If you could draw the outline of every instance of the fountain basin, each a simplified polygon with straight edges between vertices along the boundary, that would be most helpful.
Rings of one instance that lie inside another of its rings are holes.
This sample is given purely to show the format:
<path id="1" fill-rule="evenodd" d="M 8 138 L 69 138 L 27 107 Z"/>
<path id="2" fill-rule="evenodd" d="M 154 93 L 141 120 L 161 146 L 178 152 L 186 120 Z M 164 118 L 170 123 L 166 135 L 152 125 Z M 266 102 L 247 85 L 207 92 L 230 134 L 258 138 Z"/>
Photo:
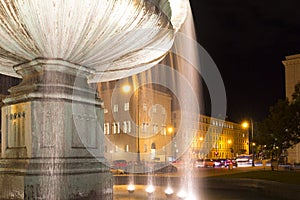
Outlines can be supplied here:
<path id="1" fill-rule="evenodd" d="M 300 198 L 300 189 L 298 185 L 292 185 L 269 181 L 249 179 L 240 179 L 218 178 L 207 178 L 193 177 L 194 188 L 189 188 L 189 190 L 195 191 L 195 196 L 200 197 L 197 199 L 209 199 L 207 200 L 216 199 L 236 199 L 236 198 L 249 200 L 254 199 L 278 200 L 283 199 L 296 200 Z M 183 183 L 183 177 L 178 177 L 172 176 L 172 177 L 153 175 L 152 180 L 157 192 L 152 195 L 157 195 L 155 199 L 166 199 L 164 191 L 169 186 L 173 187 L 174 193 L 170 199 L 178 199 L 176 194 L 181 190 Z M 135 184 L 139 186 L 140 190 L 135 191 L 136 196 L 131 195 L 131 199 L 141 199 L 142 195 L 146 200 L 147 194 L 145 191 L 146 186 L 148 183 L 148 175 L 136 175 L 130 178 L 135 180 Z M 122 187 L 128 183 L 129 176 L 114 176 L 114 192 L 115 198 L 123 199 L 121 198 L 126 194 Z"/>

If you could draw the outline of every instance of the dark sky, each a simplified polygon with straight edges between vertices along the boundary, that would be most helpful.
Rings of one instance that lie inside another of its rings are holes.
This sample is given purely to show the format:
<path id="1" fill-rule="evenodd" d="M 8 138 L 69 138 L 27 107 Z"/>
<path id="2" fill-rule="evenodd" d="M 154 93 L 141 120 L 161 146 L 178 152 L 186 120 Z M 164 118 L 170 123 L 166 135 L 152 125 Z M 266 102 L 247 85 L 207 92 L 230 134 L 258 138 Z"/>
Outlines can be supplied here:
<path id="1" fill-rule="evenodd" d="M 229 119 L 238 122 L 250 116 L 255 121 L 260 120 L 267 116 L 270 107 L 279 99 L 285 98 L 285 82 L 284 67 L 281 61 L 288 55 L 300 53 L 300 18 L 299 16 L 300 0 L 204 0 L 190 0 L 199 44 L 206 49 L 216 64 L 222 75 L 226 89 L 228 105 L 227 106 Z"/>

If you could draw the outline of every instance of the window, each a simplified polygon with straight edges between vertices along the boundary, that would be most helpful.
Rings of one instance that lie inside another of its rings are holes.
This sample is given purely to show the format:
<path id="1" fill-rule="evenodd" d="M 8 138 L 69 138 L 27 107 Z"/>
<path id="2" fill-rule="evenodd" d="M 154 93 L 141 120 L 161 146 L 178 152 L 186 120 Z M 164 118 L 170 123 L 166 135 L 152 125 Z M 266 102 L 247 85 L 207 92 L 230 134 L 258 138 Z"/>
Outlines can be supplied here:
<path id="1" fill-rule="evenodd" d="M 108 109 L 104 109 L 104 114 L 108 113 Z"/>
<path id="2" fill-rule="evenodd" d="M 129 102 L 125 103 L 124 104 L 124 111 L 129 111 Z"/>
<path id="3" fill-rule="evenodd" d="M 114 121 L 114 123 L 112 123 L 113 134 L 116 134 L 117 130 L 117 125 Z"/>
<path id="4" fill-rule="evenodd" d="M 152 112 L 155 113 L 157 112 L 157 105 L 153 105 L 152 108 Z"/>
<path id="5" fill-rule="evenodd" d="M 148 128 L 149 124 L 145 122 L 143 122 L 142 125 L 142 132 L 147 132 L 148 130 Z"/>
<path id="6" fill-rule="evenodd" d="M 116 125 L 117 133 L 120 134 L 120 122 L 116 122 Z"/>
<path id="7" fill-rule="evenodd" d="M 129 145 L 127 145 L 129 144 L 125 145 L 125 152 L 129 152 Z"/>
<path id="8" fill-rule="evenodd" d="M 144 103 L 143 106 L 143 111 L 146 112 L 147 110 L 147 104 Z"/>
<path id="9" fill-rule="evenodd" d="M 111 134 L 110 133 L 110 127 L 109 123 L 104 123 L 104 130 L 103 130 L 105 135 Z"/>
<path id="10" fill-rule="evenodd" d="M 124 121 L 123 124 L 123 133 L 130 133 L 131 131 L 131 122 L 129 121 Z"/>
<path id="11" fill-rule="evenodd" d="M 128 133 L 127 122 L 128 121 L 124 121 L 123 124 L 123 131 L 124 133 Z"/>
<path id="12" fill-rule="evenodd" d="M 114 113 L 115 112 L 118 112 L 118 104 L 115 104 L 113 108 Z"/>
<path id="13" fill-rule="evenodd" d="M 131 122 L 129 121 L 127 121 L 127 125 L 128 133 L 132 132 L 131 131 Z"/>

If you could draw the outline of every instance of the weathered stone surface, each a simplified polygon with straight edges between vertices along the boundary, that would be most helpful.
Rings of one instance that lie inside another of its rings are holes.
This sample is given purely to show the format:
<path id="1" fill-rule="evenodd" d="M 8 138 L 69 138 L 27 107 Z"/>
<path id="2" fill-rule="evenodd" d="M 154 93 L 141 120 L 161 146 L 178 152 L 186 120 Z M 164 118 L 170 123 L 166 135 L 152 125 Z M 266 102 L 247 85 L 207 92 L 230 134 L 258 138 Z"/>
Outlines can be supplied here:
<path id="1" fill-rule="evenodd" d="M 2 109 L 2 152 L 0 162 L 0 199 L 43 199 L 47 200 L 74 199 L 112 199 L 112 177 L 103 154 L 104 137 L 103 132 L 103 113 L 102 102 L 96 97 L 97 93 L 87 83 L 88 70 L 60 60 L 36 60 L 18 67 L 19 72 L 23 77 L 23 82 L 11 89 L 11 94 L 4 99 L 4 105 Z"/>

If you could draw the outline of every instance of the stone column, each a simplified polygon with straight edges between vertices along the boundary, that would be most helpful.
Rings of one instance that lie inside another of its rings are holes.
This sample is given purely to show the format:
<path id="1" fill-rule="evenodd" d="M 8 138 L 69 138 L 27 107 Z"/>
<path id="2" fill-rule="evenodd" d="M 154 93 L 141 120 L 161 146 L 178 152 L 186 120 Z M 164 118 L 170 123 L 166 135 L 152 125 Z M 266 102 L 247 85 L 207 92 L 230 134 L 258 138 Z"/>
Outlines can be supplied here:
<path id="1" fill-rule="evenodd" d="M 2 157 L 0 161 L 0 199 L 43 199 L 48 200 L 59 199 L 112 199 L 112 178 L 103 155 L 104 138 L 102 125 L 103 121 L 103 110 L 102 103 L 96 95 L 96 89 L 89 86 L 86 79 L 94 72 L 81 66 L 58 59 L 44 59 L 40 58 L 14 67 L 17 73 L 21 75 L 23 79 L 19 85 L 10 89 L 10 95 L 3 100 L 4 104 L 2 108 Z"/>

